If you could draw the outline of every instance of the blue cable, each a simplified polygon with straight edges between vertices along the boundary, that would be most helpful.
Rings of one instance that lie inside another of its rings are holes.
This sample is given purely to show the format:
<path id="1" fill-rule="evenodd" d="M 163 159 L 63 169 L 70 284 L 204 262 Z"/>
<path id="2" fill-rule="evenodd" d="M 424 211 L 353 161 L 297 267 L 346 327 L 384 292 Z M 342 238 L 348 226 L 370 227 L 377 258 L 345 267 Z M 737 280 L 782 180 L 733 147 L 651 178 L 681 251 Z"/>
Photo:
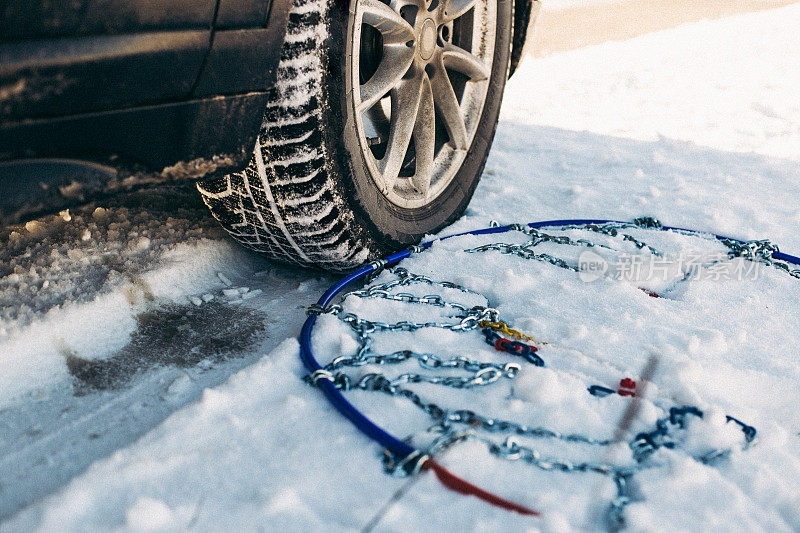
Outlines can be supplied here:
<path id="1" fill-rule="evenodd" d="M 347 400 L 329 379 L 318 379 L 317 384 L 333 407 L 354 424 L 357 429 L 401 459 L 419 451 L 388 433 L 366 417 Z M 382 268 L 395 265 L 412 254 L 412 250 L 406 249 L 390 255 L 383 259 L 364 266 L 346 275 L 324 293 L 316 304 L 324 309 L 346 286 Z M 300 333 L 300 356 L 307 370 L 312 374 L 323 368 L 314 357 L 311 346 L 311 335 L 317 316 L 311 314 L 305 322 Z M 531 228 L 539 228 L 557 226 L 618 223 L 628 224 L 622 221 L 594 219 L 566 219 L 535 222 L 526 225 Z M 423 249 L 429 248 L 434 242 L 465 235 L 480 235 L 502 233 L 512 230 L 514 226 L 506 225 L 465 232 L 442 237 L 420 244 Z M 662 226 L 654 229 L 665 230 L 674 230 L 701 235 L 712 235 L 717 239 L 742 243 L 747 242 L 707 232 L 668 226 Z M 800 257 L 775 251 L 771 256 L 775 259 L 800 265 Z"/>

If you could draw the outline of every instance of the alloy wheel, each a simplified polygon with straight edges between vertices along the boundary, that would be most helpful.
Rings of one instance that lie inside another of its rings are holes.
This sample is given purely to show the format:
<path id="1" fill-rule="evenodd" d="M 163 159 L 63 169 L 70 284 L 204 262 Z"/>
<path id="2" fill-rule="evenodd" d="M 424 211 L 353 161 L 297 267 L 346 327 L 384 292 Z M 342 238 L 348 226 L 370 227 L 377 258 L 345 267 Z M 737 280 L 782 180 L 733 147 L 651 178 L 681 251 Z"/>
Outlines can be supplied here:
<path id="1" fill-rule="evenodd" d="M 495 43 L 497 4 L 490 0 L 356 0 L 352 66 L 353 102 L 360 145 L 372 178 L 383 195 L 392 203 L 402 208 L 418 208 L 429 204 L 439 196 L 454 178 L 466 156 L 481 117 L 489 84 Z"/>

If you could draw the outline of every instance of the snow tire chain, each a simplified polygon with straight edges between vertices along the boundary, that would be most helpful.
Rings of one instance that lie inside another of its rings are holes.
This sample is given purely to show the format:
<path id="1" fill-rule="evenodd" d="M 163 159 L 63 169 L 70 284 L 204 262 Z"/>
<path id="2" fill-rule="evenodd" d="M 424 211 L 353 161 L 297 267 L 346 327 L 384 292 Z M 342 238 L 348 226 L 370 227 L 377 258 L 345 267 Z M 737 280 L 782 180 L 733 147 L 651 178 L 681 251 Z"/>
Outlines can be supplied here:
<path id="1" fill-rule="evenodd" d="M 364 319 L 353 313 L 346 313 L 341 305 L 308 307 L 308 314 L 335 316 L 350 327 L 357 336 L 358 347 L 354 356 L 338 356 L 320 370 L 339 390 L 358 390 L 382 392 L 391 396 L 405 398 L 433 419 L 434 423 L 427 431 L 440 434 L 428 448 L 427 454 L 437 453 L 459 442 L 472 439 L 483 443 L 491 454 L 504 460 L 525 462 L 545 471 L 591 472 L 611 477 L 618 492 L 609 505 L 606 516 L 607 527 L 614 531 L 625 527 L 624 508 L 636 499 L 629 487 L 636 472 L 653 467 L 647 460 L 660 448 L 675 448 L 674 432 L 685 429 L 689 417 L 703 418 L 703 412 L 693 406 L 671 407 L 668 416 L 657 421 L 655 429 L 638 434 L 629 444 L 633 453 L 634 464 L 621 467 L 606 463 L 578 462 L 543 456 L 539 451 L 521 444 L 517 437 L 546 438 L 595 446 L 608 446 L 615 443 L 611 440 L 594 438 L 578 434 L 565 434 L 541 427 L 533 427 L 506 420 L 487 417 L 467 409 L 447 409 L 426 400 L 403 384 L 426 383 L 460 389 L 492 385 L 502 378 L 514 379 L 522 368 L 518 363 L 499 364 L 477 361 L 464 356 L 445 358 L 433 354 L 402 350 L 385 355 L 372 352 L 372 334 L 377 332 L 414 331 L 424 328 L 437 328 L 457 332 L 492 329 L 478 325 L 487 322 L 499 323 L 499 311 L 490 307 L 466 305 L 445 300 L 441 295 L 432 294 L 419 297 L 407 292 L 391 292 L 398 288 L 420 284 L 458 290 L 466 294 L 479 294 L 455 283 L 438 281 L 397 267 L 390 271 L 396 279 L 344 294 L 342 302 L 350 296 L 364 299 L 379 298 L 406 303 L 456 309 L 455 322 L 408 322 L 389 323 Z M 543 242 L 574 246 L 613 248 L 586 240 L 552 235 L 517 224 L 512 228 L 529 236 L 532 240 L 524 245 L 497 243 L 465 250 L 468 254 L 493 250 L 549 263 L 573 271 L 578 270 L 559 258 L 548 254 L 536 254 L 529 249 Z M 414 359 L 424 369 L 458 369 L 474 373 L 470 377 L 436 376 L 405 372 L 393 380 L 378 372 L 365 373 L 356 380 L 342 369 L 399 364 Z M 800 272 L 771 258 L 777 247 L 768 241 L 722 241 L 729 250 L 729 258 L 741 257 L 773 266 L 799 278 Z M 641 218 L 630 224 L 620 223 L 575 225 L 565 226 L 561 230 L 580 229 L 620 238 L 656 255 L 661 253 L 646 243 L 619 231 L 626 228 L 662 229 L 661 222 L 650 218 Z M 756 429 L 728 415 L 727 422 L 738 424 L 745 438 L 741 449 L 746 449 L 756 441 Z M 716 449 L 692 458 L 705 465 L 731 454 L 731 449 Z M 391 475 L 407 475 L 404 464 L 387 453 L 383 466 Z M 474 433 L 476 429 L 507 437 L 502 442 Z M 307 376 L 305 380 L 314 386 L 314 377 Z"/>

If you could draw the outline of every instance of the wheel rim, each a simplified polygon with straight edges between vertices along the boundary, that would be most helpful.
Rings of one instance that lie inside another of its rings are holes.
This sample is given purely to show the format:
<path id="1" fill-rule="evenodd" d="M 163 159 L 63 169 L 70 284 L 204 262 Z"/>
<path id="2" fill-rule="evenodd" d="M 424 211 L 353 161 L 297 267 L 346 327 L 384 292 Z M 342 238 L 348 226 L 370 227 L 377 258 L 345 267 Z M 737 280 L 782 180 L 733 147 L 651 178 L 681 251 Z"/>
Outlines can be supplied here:
<path id="1" fill-rule="evenodd" d="M 433 202 L 452 181 L 465 159 L 479 123 L 488 90 L 495 44 L 497 7 L 495 1 L 477 0 L 357 0 L 353 27 L 352 98 L 359 143 L 370 174 L 377 187 L 390 202 L 404 208 L 420 208 Z"/>

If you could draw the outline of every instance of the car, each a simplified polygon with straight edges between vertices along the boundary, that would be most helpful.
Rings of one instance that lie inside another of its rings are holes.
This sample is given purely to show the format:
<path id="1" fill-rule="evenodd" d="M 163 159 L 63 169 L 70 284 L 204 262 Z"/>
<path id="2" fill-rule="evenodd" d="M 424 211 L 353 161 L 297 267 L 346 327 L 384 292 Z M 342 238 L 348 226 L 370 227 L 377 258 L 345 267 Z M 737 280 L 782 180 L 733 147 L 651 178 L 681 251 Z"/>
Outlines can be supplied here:
<path id="1" fill-rule="evenodd" d="M 48 187 L 47 179 L 100 183 L 122 170 L 179 171 L 197 180 L 197 189 L 215 217 L 236 240 L 273 258 L 304 266 L 343 270 L 411 244 L 451 223 L 464 211 L 480 178 L 493 138 L 505 83 L 519 62 L 540 6 L 537 0 L 78 0 L 69 3 L 45 0 L 10 0 L 0 9 L 0 208 L 6 222 L 35 211 L 30 195 Z"/>

